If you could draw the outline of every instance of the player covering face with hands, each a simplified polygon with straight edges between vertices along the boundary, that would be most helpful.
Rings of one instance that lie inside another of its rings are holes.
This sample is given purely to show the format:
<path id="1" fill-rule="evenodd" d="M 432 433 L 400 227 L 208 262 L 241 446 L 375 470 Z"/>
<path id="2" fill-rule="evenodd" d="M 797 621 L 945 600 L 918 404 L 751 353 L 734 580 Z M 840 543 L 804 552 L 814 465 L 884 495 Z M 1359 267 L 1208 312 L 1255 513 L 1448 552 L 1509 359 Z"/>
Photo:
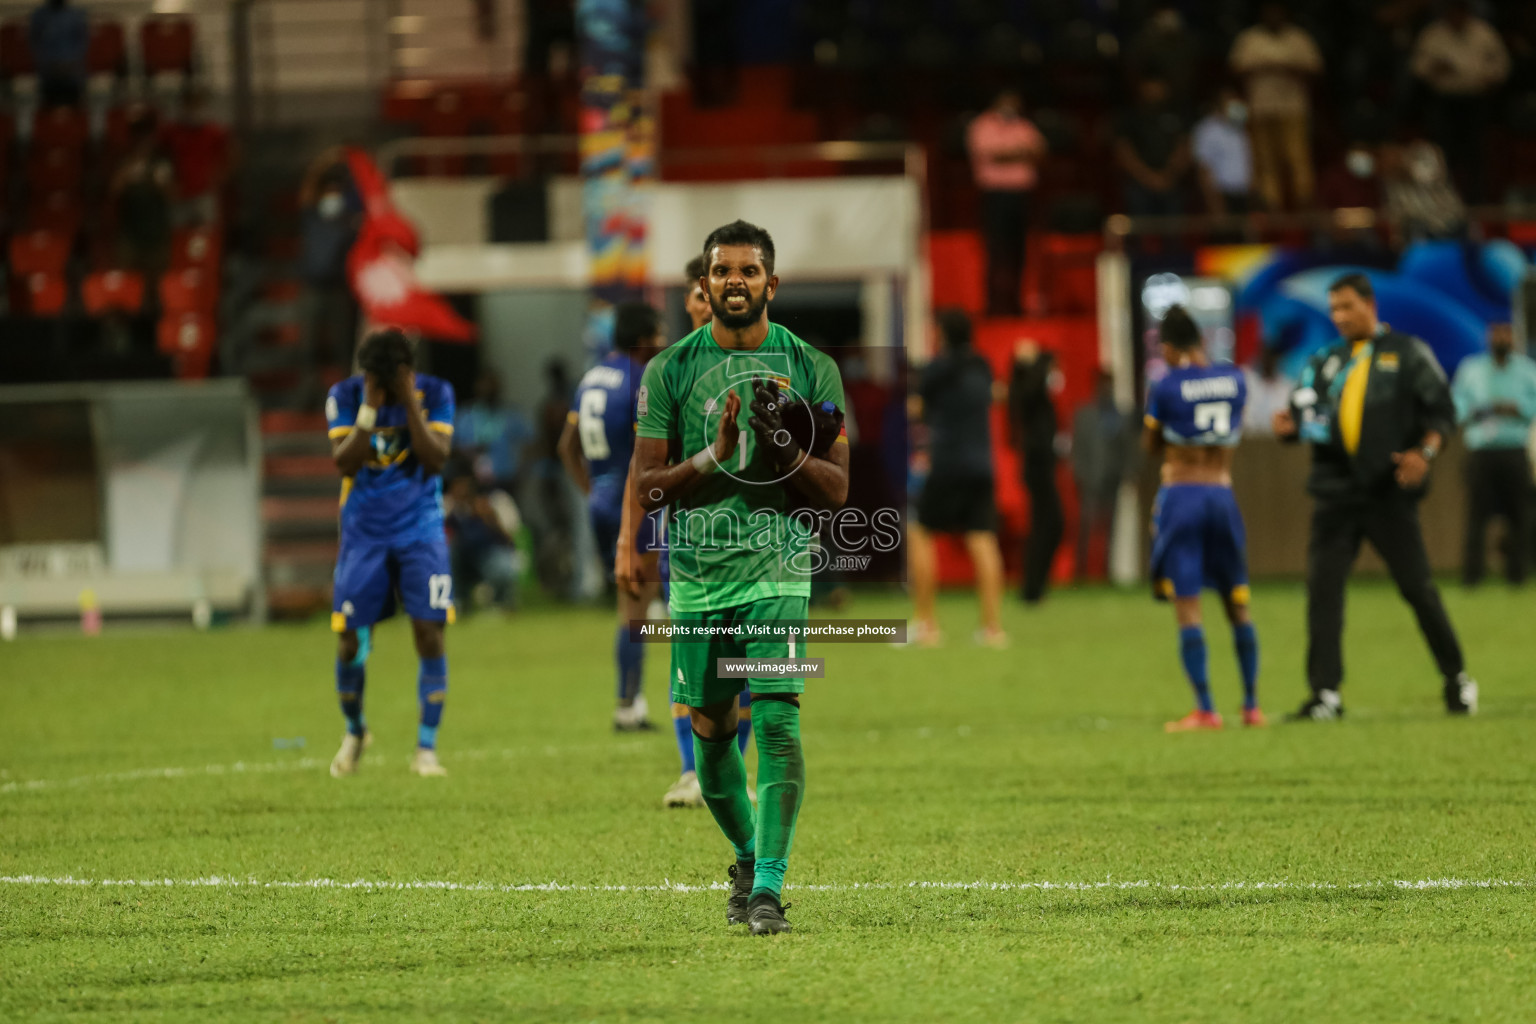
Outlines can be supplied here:
<path id="1" fill-rule="evenodd" d="M 720 675 L 718 658 L 795 659 L 806 657 L 804 642 L 782 629 L 758 637 L 742 627 L 754 623 L 804 623 L 811 589 L 807 558 L 815 515 L 795 515 L 796 509 L 836 510 L 848 497 L 848 450 L 838 422 L 844 396 L 836 364 L 767 317 L 767 309 L 777 289 L 772 238 L 763 229 L 739 221 L 714 231 L 703 245 L 707 271 L 703 281 L 714 319 L 651 360 L 641 388 L 634 472 L 637 495 L 645 508 L 669 507 L 670 602 L 673 624 L 691 633 L 672 640 L 672 698 L 689 709 L 698 780 L 706 804 L 735 852 L 726 921 L 747 924 L 755 935 L 789 931 L 780 896 L 806 782 L 798 716 L 804 678 L 772 676 L 738 679 Z M 748 799 L 745 762 L 737 743 L 738 695 L 745 687 L 753 694 L 750 709 L 758 750 L 757 811 Z"/>
<path id="2" fill-rule="evenodd" d="M 418 686 L 420 721 L 411 770 L 422 777 L 447 774 L 436 755 L 436 738 L 448 685 L 443 626 L 453 618 L 452 578 L 441 509 L 441 473 L 449 453 L 454 413 L 454 390 L 442 379 L 414 373 L 414 346 L 398 328 L 371 333 L 358 348 L 359 373 L 335 385 L 327 395 L 326 412 L 334 460 L 341 475 L 340 546 L 335 574 L 332 626 L 339 639 L 335 671 L 338 696 L 348 730 L 330 768 L 336 778 L 352 774 L 371 739 L 362 710 L 372 625 L 392 615 L 398 595 L 409 617 L 419 661 Z"/>

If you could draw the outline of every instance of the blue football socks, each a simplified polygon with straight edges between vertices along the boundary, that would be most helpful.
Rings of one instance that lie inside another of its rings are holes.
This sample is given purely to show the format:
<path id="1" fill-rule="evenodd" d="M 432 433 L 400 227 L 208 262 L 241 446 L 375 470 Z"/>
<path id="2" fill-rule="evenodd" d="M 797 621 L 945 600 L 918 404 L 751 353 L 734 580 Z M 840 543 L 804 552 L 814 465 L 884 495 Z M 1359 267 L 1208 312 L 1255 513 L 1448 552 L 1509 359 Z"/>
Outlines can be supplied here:
<path id="1" fill-rule="evenodd" d="M 1209 712 L 1213 710 L 1213 706 L 1209 687 L 1207 649 L 1202 627 L 1197 625 L 1180 628 L 1180 651 L 1183 664 L 1196 698 L 1198 708 L 1202 711 Z"/>
<path id="2" fill-rule="evenodd" d="M 687 705 L 674 703 L 672 707 L 673 721 L 676 739 L 679 749 L 683 773 L 695 772 L 696 765 L 690 714 Z"/>
<path id="3" fill-rule="evenodd" d="M 752 723 L 750 710 L 752 698 L 750 690 L 745 689 L 739 694 L 738 707 L 737 742 L 739 751 L 744 755 L 752 733 Z"/>
<path id="4" fill-rule="evenodd" d="M 418 680 L 418 692 L 420 707 L 420 722 L 418 736 L 418 745 L 423 748 L 431 749 L 435 748 L 436 735 L 441 718 L 448 683 L 446 657 L 421 658 Z"/>
<path id="5" fill-rule="evenodd" d="M 336 686 L 341 709 L 347 723 L 347 729 L 350 734 L 360 736 L 367 730 L 363 712 L 363 700 L 366 678 L 366 662 L 370 648 L 370 630 L 365 627 L 358 630 L 359 644 L 356 656 L 350 660 L 337 659 L 335 665 Z"/>
<path id="6" fill-rule="evenodd" d="M 640 693 L 643 673 L 644 644 L 632 639 L 627 624 L 621 624 L 616 628 L 615 641 L 615 658 L 617 666 L 617 676 L 616 697 L 621 702 L 630 701 Z"/>
<path id="7" fill-rule="evenodd" d="M 1259 648 L 1255 626 L 1250 622 L 1234 626 L 1233 631 L 1236 652 L 1242 678 L 1245 710 L 1258 707 L 1256 692 L 1259 664 Z"/>

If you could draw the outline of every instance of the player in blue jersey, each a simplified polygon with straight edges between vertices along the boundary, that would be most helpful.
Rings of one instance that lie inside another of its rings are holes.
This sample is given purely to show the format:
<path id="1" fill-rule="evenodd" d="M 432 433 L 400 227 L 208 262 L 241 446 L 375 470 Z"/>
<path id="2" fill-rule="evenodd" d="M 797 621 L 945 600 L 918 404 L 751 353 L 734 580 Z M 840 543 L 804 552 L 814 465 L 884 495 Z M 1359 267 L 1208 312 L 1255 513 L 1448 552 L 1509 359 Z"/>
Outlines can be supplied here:
<path id="1" fill-rule="evenodd" d="M 420 725 L 411 770 L 422 777 L 447 774 L 436 754 L 436 737 L 448 685 L 443 626 L 453 619 L 452 579 L 441 508 L 441 472 L 449 453 L 454 417 L 454 392 L 444 380 L 414 373 L 414 347 L 403 332 L 389 327 L 370 334 L 359 347 L 357 359 L 361 372 L 332 387 L 325 403 L 334 460 L 343 477 L 340 519 L 340 547 L 334 580 L 332 629 L 340 635 L 335 680 L 348 731 L 331 765 L 332 776 L 352 775 L 370 738 L 363 715 L 363 692 L 372 625 L 392 615 L 398 599 L 410 618 L 419 662 Z"/>
<path id="2" fill-rule="evenodd" d="M 661 347 L 660 323 L 656 310 L 644 303 L 624 303 L 615 308 L 613 350 L 582 377 L 557 448 L 569 474 L 587 496 L 589 517 L 606 573 L 612 574 L 623 531 L 627 479 L 633 450 L 639 385 L 646 361 Z M 614 726 L 619 732 L 652 729 L 642 688 L 644 645 L 630 638 L 628 622 L 645 618 L 650 602 L 659 594 L 659 573 L 653 569 L 648 583 L 632 592 L 624 587 L 618 594 L 619 621 L 614 639 L 617 678 Z M 649 561 L 656 561 L 655 545 L 650 545 Z"/>
<path id="3" fill-rule="evenodd" d="M 1181 306 L 1170 308 L 1160 327 L 1161 350 L 1170 370 L 1150 391 L 1143 440 L 1149 453 L 1163 456 L 1162 483 L 1153 511 L 1152 578 L 1157 598 L 1173 602 L 1180 635 L 1181 658 L 1196 699 L 1196 708 L 1183 718 L 1166 724 L 1168 732 L 1222 728 L 1222 719 L 1212 704 L 1207 671 L 1207 649 L 1202 625 L 1200 593 L 1206 586 L 1219 592 L 1232 628 L 1244 689 L 1243 724 L 1258 727 L 1266 723 L 1257 702 L 1258 642 L 1250 616 L 1244 525 L 1231 488 L 1231 462 L 1240 438 L 1247 383 L 1237 366 L 1212 364 L 1203 346 L 1198 326 Z"/>

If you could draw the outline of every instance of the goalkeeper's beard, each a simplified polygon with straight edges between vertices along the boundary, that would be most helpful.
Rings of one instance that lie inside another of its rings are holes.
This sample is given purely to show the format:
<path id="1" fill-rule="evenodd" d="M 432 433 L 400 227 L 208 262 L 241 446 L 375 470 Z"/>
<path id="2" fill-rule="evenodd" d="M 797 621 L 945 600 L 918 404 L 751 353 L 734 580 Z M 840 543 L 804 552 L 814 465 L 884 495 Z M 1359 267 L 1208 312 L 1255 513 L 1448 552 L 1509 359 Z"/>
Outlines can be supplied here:
<path id="1" fill-rule="evenodd" d="M 760 319 L 769 300 L 766 287 L 755 302 L 750 292 L 746 292 L 747 306 L 743 312 L 733 314 L 724 304 L 724 297 L 718 302 L 713 294 L 709 295 L 709 303 L 715 320 L 728 329 L 739 330 L 750 327 Z"/>

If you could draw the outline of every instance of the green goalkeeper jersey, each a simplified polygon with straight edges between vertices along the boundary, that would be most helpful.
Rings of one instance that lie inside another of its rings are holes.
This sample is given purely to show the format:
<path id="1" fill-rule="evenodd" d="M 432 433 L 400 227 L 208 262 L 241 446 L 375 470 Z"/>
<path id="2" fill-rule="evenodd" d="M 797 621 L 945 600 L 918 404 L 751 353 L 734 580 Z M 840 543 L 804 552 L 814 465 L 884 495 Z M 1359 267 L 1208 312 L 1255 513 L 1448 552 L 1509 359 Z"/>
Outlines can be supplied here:
<path id="1" fill-rule="evenodd" d="M 647 365 L 637 397 L 637 437 L 667 440 L 670 462 L 682 462 L 714 443 L 728 394 L 734 390 L 741 398 L 738 451 L 671 506 L 668 527 L 671 608 L 681 612 L 713 611 L 780 596 L 810 596 L 809 554 L 818 525 L 811 510 L 792 511 L 787 475 L 776 471 L 748 424 L 754 377 L 776 380 L 785 401 L 815 405 L 830 401 L 842 410 L 845 401 L 839 372 L 834 361 L 778 324 L 770 324 L 766 340 L 754 351 L 726 350 L 717 345 L 707 324 L 655 356 Z"/>

